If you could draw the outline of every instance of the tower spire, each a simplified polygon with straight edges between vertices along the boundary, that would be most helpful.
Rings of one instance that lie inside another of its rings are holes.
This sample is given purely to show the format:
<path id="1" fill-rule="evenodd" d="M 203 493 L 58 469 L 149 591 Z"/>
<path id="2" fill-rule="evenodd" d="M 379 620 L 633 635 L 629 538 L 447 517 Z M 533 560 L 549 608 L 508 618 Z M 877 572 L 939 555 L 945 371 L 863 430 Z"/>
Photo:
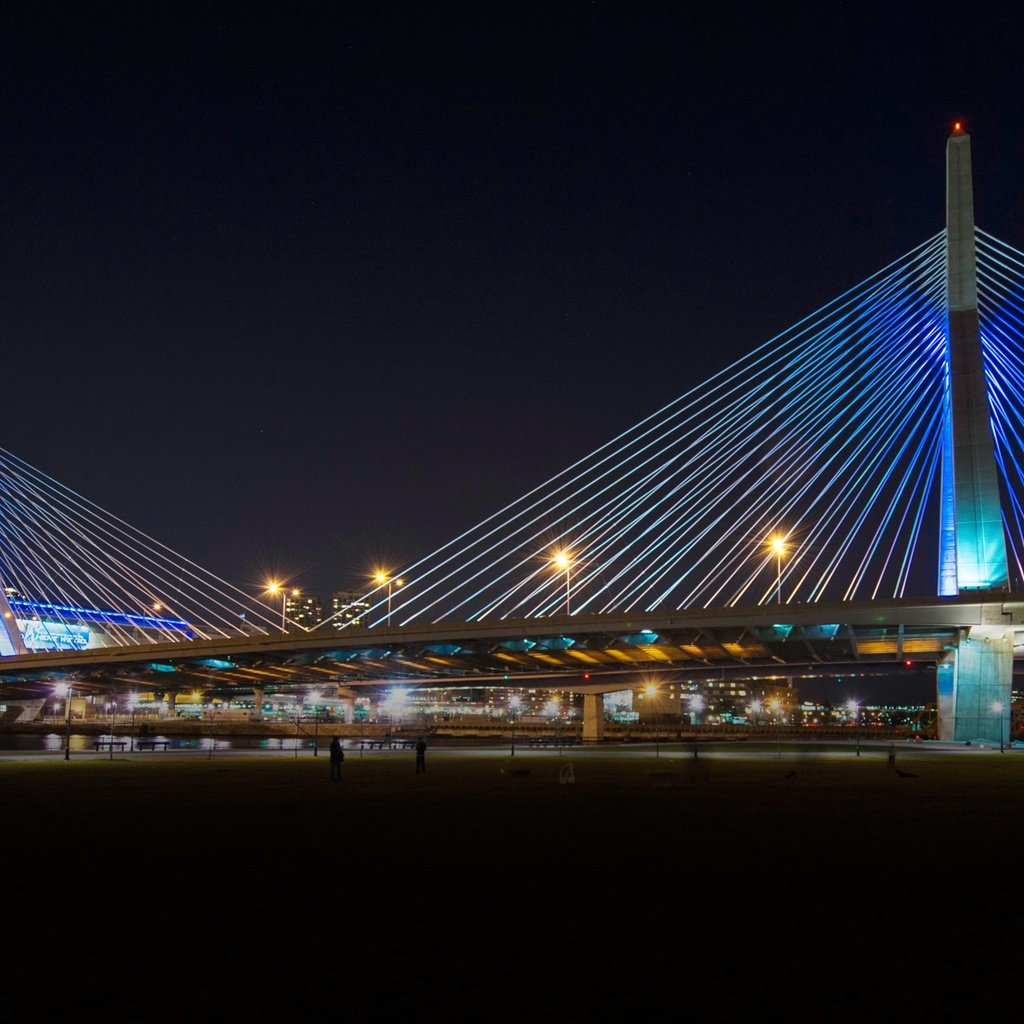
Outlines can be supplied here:
<path id="1" fill-rule="evenodd" d="M 1002 588 L 1008 584 L 1008 574 L 997 470 L 979 327 L 970 137 L 958 123 L 946 142 L 947 279 L 947 427 L 944 440 L 942 517 L 943 541 L 940 556 L 940 594 L 954 594 L 961 590 Z M 953 584 L 950 524 L 955 524 L 955 590 Z"/>

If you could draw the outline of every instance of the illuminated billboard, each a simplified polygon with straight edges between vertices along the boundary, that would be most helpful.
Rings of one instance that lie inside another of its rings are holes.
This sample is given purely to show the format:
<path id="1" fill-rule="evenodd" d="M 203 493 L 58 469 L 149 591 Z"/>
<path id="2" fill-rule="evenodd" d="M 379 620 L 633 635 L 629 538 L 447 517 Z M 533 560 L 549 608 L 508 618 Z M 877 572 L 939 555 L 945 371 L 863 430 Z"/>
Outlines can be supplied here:
<path id="1" fill-rule="evenodd" d="M 27 649 L 31 651 L 84 650 L 89 647 L 92 633 L 88 627 L 54 621 L 33 619 L 29 620 L 17 619 L 17 625 Z"/>

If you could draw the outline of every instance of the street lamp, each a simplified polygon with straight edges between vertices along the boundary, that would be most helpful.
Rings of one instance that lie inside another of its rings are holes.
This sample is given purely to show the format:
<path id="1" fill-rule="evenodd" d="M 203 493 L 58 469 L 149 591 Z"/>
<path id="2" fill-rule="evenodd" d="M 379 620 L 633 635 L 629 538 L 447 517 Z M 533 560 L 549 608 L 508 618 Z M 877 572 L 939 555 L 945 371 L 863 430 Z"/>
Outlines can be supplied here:
<path id="1" fill-rule="evenodd" d="M 551 561 L 551 563 L 557 571 L 565 572 L 565 614 L 570 615 L 570 577 L 573 560 L 571 553 L 563 549 L 555 553 Z"/>
<path id="2" fill-rule="evenodd" d="M 1002 722 L 1002 715 L 1004 707 L 1003 703 L 997 700 L 991 704 L 992 710 L 996 717 L 997 725 L 999 732 L 999 745 L 1000 753 L 1004 753 L 1004 746 Z"/>
<path id="3" fill-rule="evenodd" d="M 110 753 L 109 759 L 113 761 L 114 739 L 114 734 L 116 710 L 116 697 L 109 702 L 108 706 L 110 710 L 111 717 L 110 724 L 110 743 L 109 747 Z"/>
<path id="4" fill-rule="evenodd" d="M 281 626 L 282 632 L 286 632 L 287 589 L 281 583 L 271 580 L 266 585 L 266 593 L 274 597 L 281 593 L 282 604 L 281 607 Z"/>
<path id="5" fill-rule="evenodd" d="M 658 686 L 653 683 L 648 683 L 644 688 L 644 694 L 649 702 L 653 702 L 658 693 Z M 656 752 L 656 758 L 660 757 L 659 731 L 654 721 L 654 713 L 652 710 L 651 714 L 652 724 L 655 724 L 655 733 L 654 733 Z"/>
<path id="6" fill-rule="evenodd" d="M 693 757 L 698 757 L 698 723 L 697 718 L 701 712 L 705 707 L 705 701 L 704 696 L 698 693 L 690 696 L 689 699 L 691 718 L 691 723 L 694 727 L 693 742 Z"/>
<path id="7" fill-rule="evenodd" d="M 72 688 L 68 683 L 61 682 L 56 685 L 56 692 L 64 697 L 65 707 L 65 737 L 64 760 L 70 760 L 70 736 L 71 718 Z"/>
<path id="8" fill-rule="evenodd" d="M 755 728 L 757 723 L 757 718 L 761 713 L 763 709 L 763 703 L 759 700 L 755 699 L 749 704 L 747 709 L 754 722 Z"/>
<path id="9" fill-rule="evenodd" d="M 856 756 L 860 756 L 859 712 L 859 705 L 855 700 L 851 699 L 847 703 L 848 714 L 852 716 L 854 721 L 856 748 Z"/>
<path id="10" fill-rule="evenodd" d="M 509 717 L 511 724 L 511 745 L 510 756 L 515 756 L 515 715 L 521 705 L 521 698 L 517 695 L 512 695 L 508 700 Z"/>
<path id="11" fill-rule="evenodd" d="M 776 535 L 770 539 L 770 546 L 776 557 L 777 571 L 777 603 L 782 604 L 781 589 L 782 563 L 782 557 L 787 551 L 787 546 L 785 540 L 782 536 Z"/>
<path id="12" fill-rule="evenodd" d="M 377 570 L 373 577 L 373 582 L 378 586 L 387 585 L 387 605 L 386 624 L 390 627 L 391 619 L 392 595 L 392 586 L 399 587 L 404 586 L 404 579 L 400 578 L 392 578 L 390 574 L 383 570 Z"/>
<path id="13" fill-rule="evenodd" d="M 323 696 L 318 692 L 314 692 L 310 694 L 310 698 L 313 704 L 314 716 L 314 734 L 313 757 L 318 756 L 318 734 L 319 706 Z"/>
<path id="14" fill-rule="evenodd" d="M 388 714 L 388 742 L 389 748 L 394 738 L 396 722 L 400 728 L 401 716 L 409 691 L 399 688 L 391 690 L 384 704 Z"/>
<path id="15" fill-rule="evenodd" d="M 774 718 L 776 727 L 777 743 L 777 759 L 781 759 L 781 736 L 780 719 L 781 701 L 775 698 L 768 702 L 768 707 Z"/>
<path id="16" fill-rule="evenodd" d="M 129 697 L 130 723 L 130 751 L 134 751 L 135 725 L 135 716 L 138 697 L 137 693 L 131 693 Z"/>

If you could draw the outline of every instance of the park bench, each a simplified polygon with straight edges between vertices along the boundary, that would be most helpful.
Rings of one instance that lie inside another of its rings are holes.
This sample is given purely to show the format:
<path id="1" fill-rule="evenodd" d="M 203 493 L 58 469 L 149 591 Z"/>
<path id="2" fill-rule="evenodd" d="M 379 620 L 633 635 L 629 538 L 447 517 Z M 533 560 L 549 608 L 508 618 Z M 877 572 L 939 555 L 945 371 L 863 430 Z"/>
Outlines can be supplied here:
<path id="1" fill-rule="evenodd" d="M 94 741 L 94 749 L 98 751 L 104 749 L 112 749 L 116 747 L 122 750 L 128 745 L 128 741 L 122 740 L 111 740 L 103 739 Z"/>
<path id="2" fill-rule="evenodd" d="M 135 745 L 136 749 L 141 750 L 149 749 L 154 751 L 159 748 L 167 750 L 169 742 L 168 740 L 146 739 L 140 739 L 135 741 Z"/>

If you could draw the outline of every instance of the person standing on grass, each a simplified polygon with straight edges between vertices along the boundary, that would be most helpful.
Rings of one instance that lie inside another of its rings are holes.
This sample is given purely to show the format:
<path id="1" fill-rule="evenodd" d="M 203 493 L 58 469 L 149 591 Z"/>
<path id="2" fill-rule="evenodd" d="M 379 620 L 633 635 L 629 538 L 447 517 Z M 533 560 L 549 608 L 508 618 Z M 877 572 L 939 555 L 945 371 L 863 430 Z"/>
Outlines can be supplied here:
<path id="1" fill-rule="evenodd" d="M 344 752 L 339 737 L 335 736 L 330 743 L 329 753 L 331 781 L 340 781 L 341 775 L 342 764 L 344 760 Z"/>
<path id="2" fill-rule="evenodd" d="M 426 743 L 421 736 L 417 741 L 415 748 L 416 756 L 416 773 L 425 773 L 425 759 Z"/>

